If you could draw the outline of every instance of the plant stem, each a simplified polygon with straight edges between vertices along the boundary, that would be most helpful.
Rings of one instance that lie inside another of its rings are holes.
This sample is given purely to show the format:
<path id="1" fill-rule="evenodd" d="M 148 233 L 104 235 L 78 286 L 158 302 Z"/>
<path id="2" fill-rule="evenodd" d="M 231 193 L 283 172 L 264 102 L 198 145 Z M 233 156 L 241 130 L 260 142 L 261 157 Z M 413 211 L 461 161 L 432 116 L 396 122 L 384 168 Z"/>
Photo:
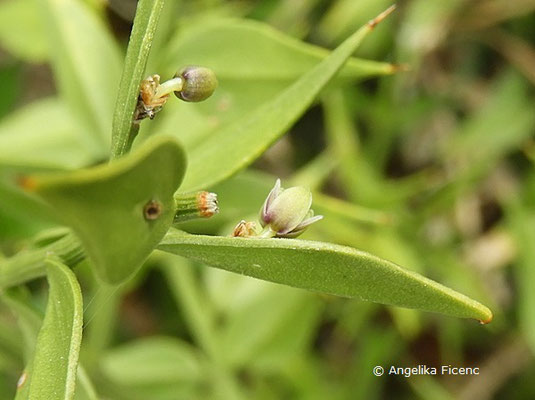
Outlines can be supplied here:
<path id="1" fill-rule="evenodd" d="M 165 0 L 140 0 L 138 4 L 134 23 L 127 50 L 124 67 L 119 89 L 112 127 L 112 140 L 111 159 L 118 158 L 129 151 L 140 127 L 132 122 L 139 93 L 139 86 L 144 74 L 153 38 Z"/>
<path id="2" fill-rule="evenodd" d="M 160 98 L 176 91 L 179 92 L 182 90 L 183 86 L 183 82 L 182 78 L 178 77 L 171 79 L 159 85 L 159 86 L 156 90 L 155 98 Z"/>
<path id="3" fill-rule="evenodd" d="M 32 279 L 46 275 L 45 260 L 50 257 L 58 257 L 65 264 L 72 267 L 86 257 L 85 256 L 80 242 L 71 232 L 65 236 L 49 245 L 39 249 L 21 252 L 9 259 L 3 261 L 0 265 L 0 289 L 20 284 Z"/>

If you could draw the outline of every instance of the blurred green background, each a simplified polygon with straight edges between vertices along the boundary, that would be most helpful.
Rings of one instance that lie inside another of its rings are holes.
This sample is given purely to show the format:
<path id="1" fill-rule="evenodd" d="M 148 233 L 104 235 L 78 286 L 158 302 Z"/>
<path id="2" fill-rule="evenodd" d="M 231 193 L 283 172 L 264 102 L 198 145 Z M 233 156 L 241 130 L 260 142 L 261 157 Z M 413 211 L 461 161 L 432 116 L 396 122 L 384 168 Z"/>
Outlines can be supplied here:
<path id="1" fill-rule="evenodd" d="M 365 250 L 419 272 L 487 304 L 495 314 L 492 324 L 480 327 L 477 322 L 316 294 L 220 271 L 156 252 L 135 279 L 115 290 L 98 285 L 84 262 L 75 269 L 84 293 L 85 325 L 81 359 L 101 399 L 535 399 L 535 203 L 535 1 L 525 0 L 412 0 L 398 2 L 398 10 L 368 37 L 356 56 L 403 66 L 395 75 L 331 85 L 291 130 L 246 171 L 211 189 L 219 194 L 221 213 L 211 220 L 185 224 L 182 228 L 192 232 L 228 235 L 239 220 L 254 218 L 277 176 L 285 185 L 302 184 L 314 189 L 314 210 L 326 218 L 309 229 L 302 238 L 339 243 Z M 37 0 L 3 0 L 0 4 L 0 179 L 25 171 L 73 168 L 98 163 L 105 155 L 82 140 L 83 134 L 54 74 L 54 51 L 47 42 Z M 382 0 L 269 0 L 257 1 L 186 0 L 167 1 L 146 74 L 159 73 L 166 78 L 183 65 L 196 47 L 196 34 L 221 21 L 236 29 L 251 21 L 259 32 L 272 32 L 264 23 L 296 39 L 330 49 L 392 3 Z M 193 132 L 205 132 L 248 112 L 292 81 L 285 74 L 286 53 L 277 54 L 277 48 L 258 47 L 258 51 L 271 51 L 279 70 L 268 76 L 223 75 L 215 99 L 199 105 L 170 104 L 152 122 L 142 124 L 141 138 L 155 131 L 177 131 L 177 137 L 187 143 Z M 56 225 L 3 181 L 0 185 L 0 257 L 7 257 L 35 243 L 34 234 Z M 11 399 L 24 364 L 23 337 L 9 308 L 0 302 L 0 399 Z M 135 9 L 135 1 L 80 0 L 80 4 L 124 51 Z M 479 367 L 479 376 L 373 376 L 373 366 L 413 367 L 417 365 Z M 37 280 L 19 291 L 38 310 L 44 311 L 47 290 L 45 280 Z M 241 43 L 235 48 L 221 46 L 203 57 L 206 65 L 241 51 Z M 110 92 L 109 101 L 113 106 L 116 87 L 90 88 Z M 48 133 L 66 133 L 38 146 Z M 254 65 L 255 54 L 243 54 L 245 64 Z"/>

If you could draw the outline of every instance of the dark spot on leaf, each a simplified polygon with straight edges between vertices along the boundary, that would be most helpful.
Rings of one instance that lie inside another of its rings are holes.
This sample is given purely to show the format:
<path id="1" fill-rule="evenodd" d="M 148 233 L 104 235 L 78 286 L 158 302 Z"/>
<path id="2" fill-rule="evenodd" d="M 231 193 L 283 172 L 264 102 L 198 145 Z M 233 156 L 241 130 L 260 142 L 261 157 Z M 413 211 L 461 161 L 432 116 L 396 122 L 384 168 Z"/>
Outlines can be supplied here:
<path id="1" fill-rule="evenodd" d="M 155 220 L 161 215 L 162 209 L 161 203 L 155 200 L 152 200 L 145 204 L 143 212 L 144 212 L 144 218 L 147 220 Z"/>

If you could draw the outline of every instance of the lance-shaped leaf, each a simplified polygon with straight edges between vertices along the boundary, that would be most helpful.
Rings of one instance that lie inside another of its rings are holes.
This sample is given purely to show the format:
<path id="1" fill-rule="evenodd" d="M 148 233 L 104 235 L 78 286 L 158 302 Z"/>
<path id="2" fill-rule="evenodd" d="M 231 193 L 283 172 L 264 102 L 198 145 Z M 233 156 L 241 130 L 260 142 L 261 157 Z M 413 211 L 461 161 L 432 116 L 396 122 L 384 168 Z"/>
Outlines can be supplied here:
<path id="1" fill-rule="evenodd" d="M 80 239 L 99 277 L 108 283 L 119 283 L 135 272 L 170 227 L 174 216 L 174 205 L 173 194 L 181 183 L 185 168 L 185 157 L 182 149 L 175 140 L 161 136 L 145 143 L 134 152 L 112 163 L 74 172 L 48 176 L 34 176 L 27 179 L 27 188 L 32 189 L 49 203 L 66 223 L 71 226 Z"/>
<path id="2" fill-rule="evenodd" d="M 0 298 L 11 310 L 17 316 L 17 323 L 23 338 L 24 346 L 24 358 L 28 366 L 23 373 L 20 383 L 20 387 L 17 393 L 17 399 L 27 399 L 29 391 L 29 368 L 31 364 L 29 362 L 33 357 L 39 332 L 43 323 L 43 317 L 42 313 L 35 309 L 31 303 L 31 298 L 28 296 L 24 296 L 28 293 L 13 291 L 5 291 Z M 89 379 L 82 365 L 79 363 L 78 367 L 75 399 L 94 400 L 98 400 L 93 384 Z M 47 259 L 46 263 L 50 262 Z"/>
<path id="3" fill-rule="evenodd" d="M 161 57 L 164 69 L 160 75 L 167 78 L 172 76 L 179 66 L 190 65 L 207 66 L 215 72 L 219 85 L 213 96 L 205 102 L 180 106 L 169 105 L 158 117 L 158 126 L 153 130 L 149 128 L 141 131 L 142 136 L 149 135 L 150 131 L 167 132 L 176 132 L 188 152 L 195 146 L 223 126 L 234 122 L 276 96 L 330 55 L 328 50 L 303 42 L 276 30 L 268 24 L 248 19 L 209 19 L 199 22 L 182 24 Z M 353 58 L 349 59 L 334 79 L 337 84 L 348 84 L 367 77 L 392 74 L 400 68 L 388 63 Z M 176 125 L 189 127 L 187 129 L 175 130 Z"/>
<path id="4" fill-rule="evenodd" d="M 20 379 L 16 399 L 46 400 L 53 399 L 63 400 L 73 399 L 74 395 L 79 352 L 82 335 L 83 316 L 82 297 L 79 285 L 74 274 L 68 267 L 54 260 L 47 260 L 47 274 L 50 287 L 49 298 L 44 320 L 38 336 L 33 357 Z"/>
<path id="5" fill-rule="evenodd" d="M 395 8 L 392 7 L 357 31 L 327 57 L 284 90 L 251 112 L 207 136 L 188 151 L 190 162 L 184 184 L 184 191 L 199 189 L 215 184 L 235 173 L 255 160 L 275 141 L 287 131 L 312 103 L 316 97 L 321 91 L 333 78 L 359 46 L 367 34 Z"/>
<path id="6" fill-rule="evenodd" d="M 411 271 L 406 270 L 395 264 L 372 255 L 349 247 L 325 243 L 300 240 L 215 237 L 186 234 L 172 229 L 164 238 L 158 248 L 165 251 L 197 260 L 215 267 L 261 279 L 287 285 L 345 297 L 357 298 L 362 300 L 440 313 L 463 318 L 473 318 L 485 323 L 492 321 L 492 313 L 487 307 L 451 289 Z"/>

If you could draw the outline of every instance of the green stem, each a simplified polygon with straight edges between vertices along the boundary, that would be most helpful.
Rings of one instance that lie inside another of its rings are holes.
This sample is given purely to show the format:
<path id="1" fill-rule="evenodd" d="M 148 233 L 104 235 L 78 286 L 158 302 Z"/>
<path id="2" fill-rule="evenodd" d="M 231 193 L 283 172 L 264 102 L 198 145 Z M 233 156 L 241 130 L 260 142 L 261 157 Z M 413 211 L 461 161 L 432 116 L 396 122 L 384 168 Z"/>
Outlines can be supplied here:
<path id="1" fill-rule="evenodd" d="M 169 80 L 159 85 L 156 91 L 155 97 L 158 98 L 165 96 L 174 92 L 179 92 L 182 90 L 183 86 L 183 82 L 182 78 L 178 77 Z"/>
<path id="2" fill-rule="evenodd" d="M 85 257 L 80 241 L 71 233 L 45 247 L 34 250 L 24 251 L 0 263 L 0 288 L 4 288 L 20 284 L 32 279 L 46 275 L 45 260 L 50 257 L 58 257 L 65 264 L 69 266 L 75 265 Z"/>
<path id="3" fill-rule="evenodd" d="M 277 233 L 271 229 L 269 225 L 265 227 L 257 237 L 262 238 L 273 238 L 275 237 Z"/>
<path id="4" fill-rule="evenodd" d="M 140 0 L 137 7 L 134 23 L 128 47 L 115 110 L 112 128 L 112 140 L 111 159 L 117 158 L 128 152 L 139 129 L 138 125 L 132 123 L 139 93 L 139 86 L 144 74 L 153 38 L 165 0 Z"/>

